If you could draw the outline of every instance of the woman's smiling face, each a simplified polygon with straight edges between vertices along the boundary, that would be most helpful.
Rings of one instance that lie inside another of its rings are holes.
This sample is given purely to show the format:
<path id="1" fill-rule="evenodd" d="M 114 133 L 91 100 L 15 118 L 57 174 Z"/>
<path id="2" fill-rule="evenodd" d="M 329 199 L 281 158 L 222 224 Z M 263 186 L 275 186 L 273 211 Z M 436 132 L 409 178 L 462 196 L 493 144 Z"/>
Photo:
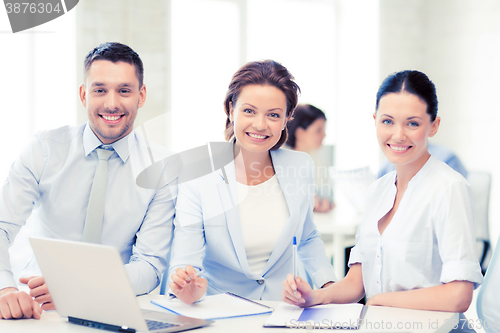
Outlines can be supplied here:
<path id="1" fill-rule="evenodd" d="M 427 145 L 428 137 L 434 136 L 438 129 L 440 120 L 438 116 L 435 121 L 431 122 L 431 117 L 427 112 L 427 104 L 416 95 L 404 91 L 397 93 L 389 93 L 385 95 L 380 99 L 377 110 L 374 116 L 378 141 L 381 148 L 388 160 L 396 166 L 407 166 L 414 167 L 418 170 L 424 165 L 429 156 Z"/>
<path id="2" fill-rule="evenodd" d="M 287 107 L 285 94 L 279 89 L 273 86 L 267 85 L 258 85 L 253 84 L 243 87 L 234 106 L 231 103 L 230 113 L 231 117 L 234 122 L 234 132 L 237 145 L 244 151 L 255 153 L 260 153 L 267 152 L 276 145 L 280 138 L 286 122 L 286 113 Z"/>

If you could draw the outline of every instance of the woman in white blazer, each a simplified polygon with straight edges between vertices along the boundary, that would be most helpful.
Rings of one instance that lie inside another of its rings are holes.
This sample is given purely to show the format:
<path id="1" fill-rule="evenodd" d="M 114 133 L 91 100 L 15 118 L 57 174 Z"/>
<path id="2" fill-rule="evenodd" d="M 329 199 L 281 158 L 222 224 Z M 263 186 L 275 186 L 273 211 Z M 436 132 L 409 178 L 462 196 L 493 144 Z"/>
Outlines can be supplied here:
<path id="1" fill-rule="evenodd" d="M 286 123 L 291 117 L 297 102 L 299 89 L 288 70 L 280 64 L 271 60 L 247 63 L 235 73 L 229 86 L 225 101 L 227 147 L 212 153 L 213 161 L 218 154 L 230 156 L 231 162 L 210 174 L 180 185 L 176 207 L 175 230 L 169 273 L 171 277 L 170 291 L 186 303 L 192 303 L 204 295 L 232 292 L 251 299 L 279 300 L 281 296 L 282 282 L 293 269 L 292 242 L 296 237 L 300 262 L 314 284 L 321 287 L 335 280 L 333 270 L 313 221 L 314 193 L 314 166 L 310 157 L 304 153 L 278 149 L 286 142 L 287 134 Z"/>

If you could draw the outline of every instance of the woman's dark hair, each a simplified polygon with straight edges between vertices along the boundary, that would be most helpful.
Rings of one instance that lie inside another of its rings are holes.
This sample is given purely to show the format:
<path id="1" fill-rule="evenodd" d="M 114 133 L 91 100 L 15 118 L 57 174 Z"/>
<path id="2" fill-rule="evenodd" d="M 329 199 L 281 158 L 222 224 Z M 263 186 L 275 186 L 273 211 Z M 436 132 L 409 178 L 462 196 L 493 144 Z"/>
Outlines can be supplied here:
<path id="1" fill-rule="evenodd" d="M 228 88 L 224 103 L 225 110 L 227 118 L 226 122 L 225 137 L 228 142 L 234 138 L 234 128 L 233 123 L 230 119 L 230 111 L 231 105 L 234 107 L 243 88 L 248 85 L 267 85 L 275 87 L 279 89 L 285 94 L 287 105 L 286 118 L 290 118 L 297 104 L 300 91 L 299 87 L 294 81 L 294 77 L 284 66 L 277 62 L 272 60 L 261 60 L 247 63 L 234 74 Z M 281 147 L 287 141 L 287 127 L 285 126 L 282 132 L 279 140 L 271 150 L 275 150 Z"/>
<path id="2" fill-rule="evenodd" d="M 393 74 L 387 77 L 382 83 L 377 93 L 376 106 L 376 110 L 378 110 L 380 100 L 385 94 L 393 93 L 406 92 L 417 96 L 427 104 L 427 113 L 430 115 L 432 123 L 436 119 L 438 108 L 438 102 L 434 83 L 424 73 L 414 70 L 405 70 Z"/>
<path id="3" fill-rule="evenodd" d="M 326 119 L 324 112 L 312 105 L 308 104 L 304 104 L 302 105 L 298 105 L 295 110 L 293 116 L 293 120 L 289 121 L 287 125 L 288 129 L 288 134 L 287 145 L 294 149 L 296 145 L 296 132 L 298 128 L 302 128 L 305 130 L 314 122 L 318 119 Z"/>

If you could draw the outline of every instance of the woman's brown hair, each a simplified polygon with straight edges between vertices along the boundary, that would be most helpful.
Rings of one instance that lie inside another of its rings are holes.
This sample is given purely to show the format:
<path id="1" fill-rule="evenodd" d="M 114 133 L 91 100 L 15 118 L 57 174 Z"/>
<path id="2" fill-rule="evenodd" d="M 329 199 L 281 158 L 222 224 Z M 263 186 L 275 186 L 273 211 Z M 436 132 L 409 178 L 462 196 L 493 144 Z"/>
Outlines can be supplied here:
<path id="1" fill-rule="evenodd" d="M 230 118 L 231 105 L 235 105 L 241 91 L 245 86 L 254 84 L 259 85 L 269 85 L 280 89 L 285 95 L 287 103 L 286 118 L 290 119 L 297 104 L 300 91 L 299 87 L 294 81 L 294 77 L 284 66 L 277 62 L 272 60 L 261 60 L 247 63 L 234 74 L 228 88 L 224 104 L 227 118 L 226 120 L 225 139 L 230 142 L 234 137 L 234 128 L 233 123 Z M 281 147 L 287 141 L 288 131 L 286 125 L 282 132 L 279 141 L 270 150 L 275 150 Z"/>

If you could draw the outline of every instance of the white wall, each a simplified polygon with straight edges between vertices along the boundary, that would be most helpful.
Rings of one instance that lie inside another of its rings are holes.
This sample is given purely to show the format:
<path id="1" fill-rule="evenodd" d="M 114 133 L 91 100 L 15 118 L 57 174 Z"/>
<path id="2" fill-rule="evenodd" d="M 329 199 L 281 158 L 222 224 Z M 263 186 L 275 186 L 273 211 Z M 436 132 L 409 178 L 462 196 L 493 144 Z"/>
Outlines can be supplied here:
<path id="1" fill-rule="evenodd" d="M 143 124 L 148 139 L 169 147 L 171 138 L 168 129 L 170 118 L 170 71 L 170 1 L 164 0 L 158 0 L 145 2 L 134 0 L 90 0 L 88 1 L 80 1 L 75 9 L 77 14 L 77 31 L 76 35 L 77 47 L 77 81 L 74 85 L 75 93 L 78 87 L 83 81 L 83 61 L 86 55 L 96 46 L 105 42 L 120 42 L 128 45 L 139 54 L 144 64 L 144 82 L 147 88 L 147 96 L 145 105 L 140 109 L 134 125 L 141 132 Z M 75 102 L 78 106 L 78 124 L 88 121 L 87 116 L 76 95 Z"/>
<path id="2" fill-rule="evenodd" d="M 338 23 L 337 42 L 336 46 L 337 62 L 336 92 L 331 95 L 336 104 L 333 120 L 335 128 L 335 164 L 340 169 L 352 169 L 367 166 L 371 166 L 374 172 L 378 164 L 378 147 L 372 115 L 375 107 L 375 97 L 378 86 L 379 50 L 379 30 L 378 1 L 366 0 L 336 0 L 336 10 Z"/>
<path id="3" fill-rule="evenodd" d="M 494 244 L 500 233 L 500 208 L 494 203 L 500 201 L 500 159 L 497 155 L 495 144 L 500 140 L 500 132 L 497 125 L 500 119 L 500 1 L 496 0 L 477 1 L 471 0 L 442 0 L 438 1 L 420 0 L 380 0 L 380 74 L 381 80 L 392 72 L 405 69 L 417 69 L 426 73 L 436 85 L 439 102 L 439 114 L 442 119 L 438 134 L 433 138 L 433 142 L 447 146 L 456 152 L 468 170 L 482 170 L 491 172 L 493 176 L 492 194 L 490 209 L 490 234 Z"/>

